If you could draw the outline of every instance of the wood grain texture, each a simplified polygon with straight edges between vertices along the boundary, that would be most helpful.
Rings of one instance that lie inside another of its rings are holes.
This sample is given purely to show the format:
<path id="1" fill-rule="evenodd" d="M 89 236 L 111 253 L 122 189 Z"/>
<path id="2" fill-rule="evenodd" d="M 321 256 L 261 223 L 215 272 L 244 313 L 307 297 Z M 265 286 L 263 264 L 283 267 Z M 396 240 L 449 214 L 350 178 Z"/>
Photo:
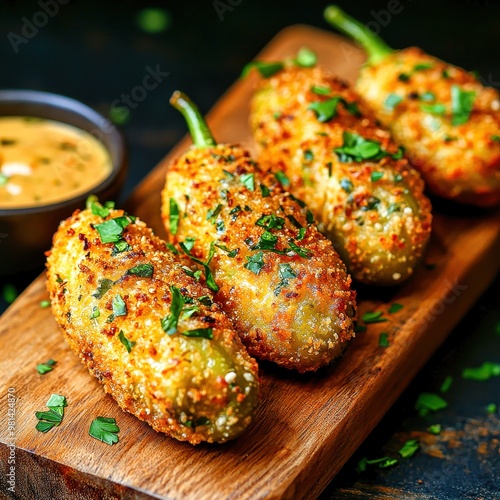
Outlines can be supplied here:
<path id="1" fill-rule="evenodd" d="M 390 321 L 369 326 L 368 331 L 358 335 L 340 361 L 319 373 L 299 376 L 262 363 L 262 402 L 254 422 L 245 434 L 236 441 L 220 445 L 201 445 L 195 448 L 158 434 L 145 424 L 120 410 L 68 348 L 49 310 L 40 308 L 39 301 L 47 298 L 43 276 L 36 280 L 9 309 L 0 320 L 0 376 L 3 384 L 0 399 L 0 493 L 8 494 L 6 479 L 9 440 L 5 423 L 7 419 L 7 388 L 14 388 L 16 396 L 16 498 L 95 498 L 244 499 L 315 498 L 374 427 L 429 357 L 494 278 L 499 266 L 500 214 L 481 214 L 468 217 L 436 213 L 427 260 L 435 265 L 433 271 L 420 267 L 413 279 L 400 288 L 389 291 L 360 290 L 359 313 L 380 309 Z M 320 63 L 349 80 L 355 78 L 357 68 L 363 59 L 360 51 L 336 35 L 304 26 L 295 26 L 282 31 L 258 57 L 277 60 L 294 54 L 304 44 L 317 51 Z M 247 121 L 248 103 L 256 77 L 234 84 L 209 114 L 209 121 L 219 141 L 251 143 Z M 128 209 L 151 225 L 160 236 L 164 235 L 160 217 L 160 194 L 168 161 L 182 152 L 190 143 L 185 139 L 150 175 L 137 189 L 127 204 Z M 36 432 L 34 411 L 43 410 L 51 393 L 65 394 L 68 404 L 62 425 L 44 434 Z M 98 416 L 115 417 L 120 428 L 120 442 L 112 447 L 88 437 L 90 422 Z M 43 376 L 37 374 L 36 365 L 50 358 L 57 360 L 55 370 Z M 389 348 L 378 347 L 379 333 L 389 332 Z M 387 311 L 392 301 L 404 304 L 403 310 L 391 315 Z"/>

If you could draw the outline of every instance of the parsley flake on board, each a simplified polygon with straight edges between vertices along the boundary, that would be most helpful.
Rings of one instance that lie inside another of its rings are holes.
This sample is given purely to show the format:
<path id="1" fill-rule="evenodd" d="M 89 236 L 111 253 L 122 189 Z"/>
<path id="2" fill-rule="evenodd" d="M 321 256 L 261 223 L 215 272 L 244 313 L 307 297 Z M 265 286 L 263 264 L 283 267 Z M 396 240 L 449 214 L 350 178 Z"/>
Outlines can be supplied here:
<path id="1" fill-rule="evenodd" d="M 494 403 L 490 403 L 486 408 L 487 413 L 491 414 L 495 414 L 497 411 L 497 405 Z"/>
<path id="2" fill-rule="evenodd" d="M 391 314 L 395 313 L 399 311 L 405 307 L 401 304 L 397 303 L 392 303 L 388 310 L 388 313 Z"/>
<path id="3" fill-rule="evenodd" d="M 39 306 L 42 308 L 48 308 L 52 305 L 51 304 L 50 300 L 42 300 L 41 302 L 40 300 Z"/>
<path id="4" fill-rule="evenodd" d="M 388 333 L 384 332 L 381 332 L 379 336 L 379 346 L 382 347 L 389 347 L 390 344 L 388 338 Z"/>
<path id="5" fill-rule="evenodd" d="M 262 77 L 266 78 L 270 77 L 284 68 L 284 63 L 282 62 L 255 61 L 251 61 L 245 65 L 243 69 L 241 74 L 241 78 L 247 77 L 250 72 L 255 69 L 259 72 Z"/>
<path id="6" fill-rule="evenodd" d="M 379 311 L 371 311 L 364 313 L 362 316 L 362 321 L 366 324 L 384 322 L 388 321 L 387 319 L 383 317 L 383 312 Z"/>
<path id="7" fill-rule="evenodd" d="M 358 463 L 356 470 L 358 473 L 366 471 L 368 465 L 375 465 L 380 468 L 387 468 L 395 465 L 399 463 L 397 459 L 393 459 L 389 457 L 385 456 L 380 458 L 369 460 L 364 456 Z"/>
<path id="8" fill-rule="evenodd" d="M 136 342 L 131 341 L 127 338 L 122 330 L 120 330 L 118 337 L 120 341 L 125 347 L 128 353 L 130 353 L 133 347 L 135 346 Z"/>
<path id="9" fill-rule="evenodd" d="M 56 394 L 52 394 L 46 404 L 50 411 L 39 412 L 35 412 L 35 416 L 39 421 L 36 426 L 36 430 L 44 433 L 61 424 L 64 414 L 64 409 L 67 405 L 66 397 Z"/>
<path id="10" fill-rule="evenodd" d="M 315 52 L 310 49 L 306 47 L 302 47 L 298 52 L 294 62 L 297 66 L 301 67 L 306 68 L 314 67 L 317 63 L 317 56 Z"/>
<path id="11" fill-rule="evenodd" d="M 37 372 L 41 375 L 43 375 L 53 370 L 54 365 L 58 362 L 54 361 L 56 360 L 50 359 L 49 360 L 43 363 L 41 363 L 36 366 Z"/>
<path id="12" fill-rule="evenodd" d="M 101 417 L 97 417 L 91 424 L 89 430 L 89 435 L 92 437 L 109 445 L 113 445 L 119 441 L 118 433 L 120 430 L 116 423 L 116 420 L 113 418 Z"/>

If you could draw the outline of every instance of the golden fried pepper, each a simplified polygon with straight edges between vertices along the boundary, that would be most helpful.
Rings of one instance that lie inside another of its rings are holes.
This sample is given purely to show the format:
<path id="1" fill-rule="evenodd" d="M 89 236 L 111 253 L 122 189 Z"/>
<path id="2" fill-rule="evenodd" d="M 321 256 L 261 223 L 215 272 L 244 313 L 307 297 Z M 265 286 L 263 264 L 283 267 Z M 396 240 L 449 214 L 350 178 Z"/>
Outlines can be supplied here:
<path id="1" fill-rule="evenodd" d="M 350 287 L 351 281 L 342 262 L 329 241 L 317 231 L 311 214 L 302 202 L 284 190 L 281 183 L 286 181 L 278 176 L 263 173 L 251 158 L 248 152 L 237 146 L 216 144 L 199 112 L 186 96 L 177 92 L 170 101 L 186 116 L 195 145 L 170 166 L 162 196 L 162 216 L 170 235 L 170 241 L 201 263 L 208 283 L 216 293 L 215 298 L 233 322 L 249 352 L 259 358 L 272 361 L 286 368 L 304 372 L 318 369 L 339 355 L 353 335 L 353 323 L 356 314 L 355 293 Z"/>
<path id="2" fill-rule="evenodd" d="M 368 51 L 368 62 L 362 68 L 356 87 L 367 103 L 371 106 L 380 122 L 389 128 L 396 142 L 404 146 L 411 162 L 421 173 L 429 189 L 439 196 L 460 202 L 485 207 L 500 204 L 500 95 L 497 89 L 484 87 L 473 74 L 435 58 L 415 47 L 394 52 L 377 36 L 335 6 L 330 6 L 325 11 L 325 18 L 333 25 L 354 38 Z"/>
<path id="3" fill-rule="evenodd" d="M 258 376 L 256 363 L 247 353 L 228 319 L 212 301 L 211 292 L 187 274 L 180 261 L 165 249 L 165 244 L 139 219 L 92 201 L 89 209 L 79 212 L 60 224 L 47 260 L 47 284 L 55 317 L 62 328 L 70 346 L 123 410 L 131 413 L 157 430 L 180 440 L 196 444 L 202 441 L 223 442 L 236 437 L 248 426 L 258 402 Z"/>
<path id="4" fill-rule="evenodd" d="M 306 202 L 318 221 L 318 228 L 331 240 L 355 279 L 366 284 L 379 285 L 398 285 L 411 275 L 421 258 L 431 231 L 431 205 L 423 193 L 423 182 L 392 140 L 388 131 L 378 125 L 371 112 L 352 89 L 320 68 L 287 67 L 275 75 L 261 81 L 252 99 L 250 120 L 254 135 L 261 148 L 259 162 L 266 170 L 284 171 L 290 180 L 290 188 L 294 194 Z"/>

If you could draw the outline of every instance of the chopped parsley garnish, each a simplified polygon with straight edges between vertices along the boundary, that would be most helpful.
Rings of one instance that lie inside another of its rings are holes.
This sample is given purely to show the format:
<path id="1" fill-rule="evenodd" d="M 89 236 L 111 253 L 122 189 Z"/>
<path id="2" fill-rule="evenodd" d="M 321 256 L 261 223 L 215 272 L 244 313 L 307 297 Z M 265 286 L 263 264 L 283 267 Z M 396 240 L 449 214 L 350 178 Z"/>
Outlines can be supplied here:
<path id="1" fill-rule="evenodd" d="M 312 213 L 308 208 L 306 211 L 306 221 L 308 224 L 312 224 L 314 221 L 314 217 Z"/>
<path id="2" fill-rule="evenodd" d="M 400 304 L 395 302 L 396 303 L 392 303 L 389 308 L 388 311 L 389 314 L 393 314 L 403 309 L 404 305 Z"/>
<path id="3" fill-rule="evenodd" d="M 126 304 L 121 295 L 117 294 L 112 300 L 112 305 L 113 315 L 116 317 L 121 316 L 125 316 L 127 313 L 127 309 Z"/>
<path id="4" fill-rule="evenodd" d="M 116 423 L 115 418 L 97 417 L 91 424 L 89 430 L 89 435 L 94 438 L 107 444 L 110 445 L 116 444 L 119 440 L 118 433 L 120 430 Z"/>
<path id="5" fill-rule="evenodd" d="M 314 85 L 311 87 L 311 91 L 316 94 L 319 95 L 329 95 L 331 91 L 330 87 Z"/>
<path id="6" fill-rule="evenodd" d="M 371 196 L 366 200 L 366 204 L 361 207 L 361 210 L 364 211 L 373 210 L 377 209 L 377 208 L 380 203 L 380 199 L 376 197 L 372 196 Z"/>
<path id="7" fill-rule="evenodd" d="M 121 240 L 124 228 L 134 221 L 130 216 L 122 216 L 116 218 L 110 219 L 98 224 L 95 224 L 94 227 L 98 232 L 102 243 L 115 243 Z"/>
<path id="8" fill-rule="evenodd" d="M 346 110 L 353 116 L 360 116 L 360 112 L 356 102 L 349 102 L 340 96 L 336 96 L 324 101 L 316 101 L 311 103 L 307 108 L 314 111 L 319 122 L 327 122 L 337 115 L 337 108 L 339 103 L 342 103 Z"/>
<path id="9" fill-rule="evenodd" d="M 161 319 L 161 325 L 166 334 L 171 335 L 177 331 L 177 327 L 181 312 L 185 304 L 185 301 L 178 287 L 172 285 L 170 286 L 171 296 L 170 313 L 165 317 Z"/>
<path id="10" fill-rule="evenodd" d="M 182 266 L 182 270 L 189 276 L 196 280 L 197 281 L 199 281 L 202 274 L 202 271 L 200 270 L 193 271 L 193 270 L 185 266 Z"/>
<path id="11" fill-rule="evenodd" d="M 297 277 L 297 273 L 293 269 L 288 262 L 284 264 L 279 264 L 278 274 L 280 281 L 274 292 L 275 295 L 278 296 L 283 288 L 289 286 L 289 280 Z"/>
<path id="12" fill-rule="evenodd" d="M 195 237 L 186 237 L 186 238 L 183 243 L 185 248 L 189 251 L 191 251 L 194 246 L 196 239 Z"/>
<path id="13" fill-rule="evenodd" d="M 439 435 L 441 432 L 442 428 L 441 424 L 434 424 L 427 427 L 427 431 L 432 434 L 435 435 Z"/>
<path id="14" fill-rule="evenodd" d="M 314 67 L 317 63 L 317 57 L 316 53 L 307 47 L 302 47 L 298 52 L 294 62 L 297 66 L 301 67 L 306 68 Z"/>
<path id="15" fill-rule="evenodd" d="M 388 335 L 386 332 L 382 332 L 379 336 L 379 346 L 382 347 L 389 347 L 390 343 L 389 345 Z"/>
<path id="16" fill-rule="evenodd" d="M 128 353 L 130 353 L 133 347 L 135 346 L 136 342 L 133 342 L 131 341 L 127 338 L 122 330 L 120 330 L 118 337 L 120 341 L 125 347 Z"/>
<path id="17" fill-rule="evenodd" d="M 175 255 L 178 255 L 179 253 L 179 252 L 176 247 L 172 244 L 168 242 L 165 242 L 165 244 L 166 248 L 170 251 Z"/>
<path id="18" fill-rule="evenodd" d="M 297 233 L 296 240 L 299 241 L 300 241 L 304 239 L 307 229 L 305 228 L 299 228 L 298 235 Z"/>
<path id="19" fill-rule="evenodd" d="M 419 441 L 416 439 L 410 439 L 405 442 L 405 443 L 398 452 L 402 458 L 409 458 L 413 456 L 420 447 Z"/>
<path id="20" fill-rule="evenodd" d="M 209 265 L 215 253 L 215 242 L 211 242 L 207 262 L 203 262 L 202 260 L 192 255 L 187 245 L 183 242 L 179 243 L 182 250 L 196 263 L 197 263 L 203 267 L 205 276 L 206 284 L 211 291 L 215 292 L 219 292 L 219 287 L 216 283 Z"/>
<path id="21" fill-rule="evenodd" d="M 383 317 L 383 312 L 379 311 L 374 311 L 376 312 L 369 311 L 371 312 L 367 312 L 362 315 L 362 321 L 366 324 L 382 322 L 384 322 L 388 321 L 387 319 Z"/>
<path id="22" fill-rule="evenodd" d="M 276 171 L 274 174 L 275 177 L 278 181 L 284 187 L 289 187 L 290 185 L 290 181 L 289 179 L 284 172 L 280 171 Z"/>
<path id="23" fill-rule="evenodd" d="M 41 302 L 40 300 L 39 306 L 42 308 L 48 308 L 52 305 L 51 304 L 50 300 L 42 300 Z"/>
<path id="24" fill-rule="evenodd" d="M 487 405 L 486 409 L 487 413 L 491 414 L 495 414 L 497 411 L 497 406 L 495 403 L 491 403 Z"/>
<path id="25" fill-rule="evenodd" d="M 43 363 L 41 363 L 36 366 L 37 372 L 41 375 L 43 375 L 53 370 L 53 368 L 56 363 L 56 361 L 52 359 L 49 359 L 49 360 Z"/>
<path id="26" fill-rule="evenodd" d="M 3 297 L 6 303 L 10 304 L 14 302 L 18 295 L 18 293 L 15 286 L 14 285 L 10 283 L 6 283 L 3 288 Z"/>
<path id="27" fill-rule="evenodd" d="M 152 264 L 148 263 L 143 263 L 145 264 L 139 264 L 127 270 L 126 275 L 134 275 L 140 277 L 144 277 L 151 278 L 154 272 L 154 267 Z"/>
<path id="28" fill-rule="evenodd" d="M 258 243 L 250 248 L 254 250 L 274 250 L 278 241 L 278 236 L 277 236 L 266 230 L 260 237 Z"/>
<path id="29" fill-rule="evenodd" d="M 255 175 L 252 173 L 247 173 L 249 174 L 244 174 L 240 175 L 240 180 L 245 187 L 251 191 L 255 191 Z"/>
<path id="30" fill-rule="evenodd" d="M 90 195 L 87 199 L 86 204 L 86 208 L 91 210 L 91 214 L 97 215 L 103 218 L 109 216 L 111 210 L 113 210 L 115 206 L 114 202 L 110 201 L 105 202 L 104 206 L 99 203 L 97 197 L 94 195 Z"/>
<path id="31" fill-rule="evenodd" d="M 284 62 L 252 61 L 245 65 L 242 71 L 241 76 L 243 78 L 247 77 L 250 72 L 255 69 L 259 72 L 262 77 L 266 78 L 270 77 L 284 68 Z"/>
<path id="32" fill-rule="evenodd" d="M 366 471 L 368 465 L 375 465 L 381 468 L 387 468 L 398 464 L 398 460 L 386 456 L 380 458 L 369 460 L 365 457 L 360 460 L 357 465 L 356 470 L 358 473 Z"/>
<path id="33" fill-rule="evenodd" d="M 375 182 L 379 180 L 383 177 L 384 173 L 382 172 L 377 171 L 373 171 L 372 173 L 371 171 L 371 175 L 370 177 L 372 182 Z"/>
<path id="34" fill-rule="evenodd" d="M 451 90 L 451 103 L 452 117 L 451 121 L 454 126 L 466 123 L 469 119 L 470 115 L 472 111 L 476 94 L 474 91 L 467 91 L 463 90 L 457 85 L 452 85 Z"/>
<path id="35" fill-rule="evenodd" d="M 223 207 L 221 204 L 218 204 L 214 209 L 210 209 L 207 213 L 206 220 L 211 221 L 213 225 L 214 224 L 217 217 L 221 211 Z"/>
<path id="36" fill-rule="evenodd" d="M 305 161 L 310 162 L 314 159 L 314 153 L 309 149 L 308 149 L 304 151 L 303 156 Z"/>
<path id="37" fill-rule="evenodd" d="M 66 397 L 56 394 L 52 394 L 46 404 L 50 411 L 39 412 L 35 412 L 35 416 L 39 421 L 36 426 L 36 430 L 44 433 L 61 424 L 64 414 L 64 409 L 67 405 Z"/>
<path id="38" fill-rule="evenodd" d="M 302 229 L 303 228 L 302 226 L 292 214 L 287 214 L 286 216 L 288 220 L 292 223 L 294 227 L 298 229 Z"/>
<path id="39" fill-rule="evenodd" d="M 492 141 L 496 142 L 500 142 L 500 135 L 492 135 L 491 138 Z"/>
<path id="40" fill-rule="evenodd" d="M 213 329 L 211 328 L 196 328 L 198 329 L 193 329 L 182 332 L 180 332 L 184 335 L 188 337 L 194 337 L 199 338 L 212 339 L 213 337 Z"/>
<path id="41" fill-rule="evenodd" d="M 247 261 L 248 261 L 244 266 L 245 268 L 258 275 L 263 267 L 264 265 L 263 257 L 263 253 L 262 251 L 255 254 L 250 257 L 246 257 Z"/>
<path id="42" fill-rule="evenodd" d="M 356 324 L 354 330 L 355 333 L 363 333 L 367 331 L 367 327 L 363 325 Z"/>
<path id="43" fill-rule="evenodd" d="M 94 297 L 98 299 L 101 299 L 110 289 L 114 284 L 113 280 L 107 279 L 101 279 L 100 278 L 98 287 L 96 290 L 92 295 Z"/>
<path id="44" fill-rule="evenodd" d="M 344 178 L 340 180 L 340 186 L 347 194 L 351 193 L 354 187 L 352 182 L 348 179 L 346 178 Z"/>
<path id="45" fill-rule="evenodd" d="M 225 225 L 223 220 L 221 219 L 217 219 L 216 224 L 215 222 L 216 229 L 218 234 L 225 232 Z"/>
<path id="46" fill-rule="evenodd" d="M 434 412 L 445 408 L 449 405 L 445 400 L 438 395 L 433 393 L 428 393 L 424 392 L 419 395 L 415 404 L 415 408 L 421 416 L 426 416 L 430 411 Z"/>
<path id="47" fill-rule="evenodd" d="M 174 198 L 170 198 L 169 203 L 169 227 L 170 233 L 174 235 L 177 234 L 180 218 L 180 213 L 178 204 Z"/>
<path id="48" fill-rule="evenodd" d="M 298 255 L 303 258 L 309 259 L 312 257 L 311 252 L 311 251 L 305 248 L 300 247 L 292 240 L 294 239 L 290 239 L 288 242 L 290 246 L 291 250 L 292 250 Z"/>
<path id="49" fill-rule="evenodd" d="M 491 362 L 484 362 L 480 367 L 474 368 L 467 368 L 463 370 L 462 375 L 463 378 L 466 379 L 478 381 L 485 381 L 491 379 L 489 378 L 500 376 L 500 364 Z"/>
<path id="50" fill-rule="evenodd" d="M 431 69 L 434 67 L 434 63 L 430 62 L 426 62 L 424 63 L 419 63 L 414 66 L 413 70 L 414 72 L 419 71 L 430 69 Z"/>
<path id="51" fill-rule="evenodd" d="M 384 103 L 384 106 L 386 110 L 392 111 L 403 101 L 403 97 L 398 95 L 394 93 L 390 93 L 387 97 Z"/>
<path id="52" fill-rule="evenodd" d="M 335 148 L 334 151 L 337 155 L 342 163 L 351 162 L 361 162 L 368 159 L 374 161 L 378 161 L 387 156 L 388 156 L 394 159 L 400 159 L 403 155 L 403 149 L 400 147 L 397 153 L 393 154 L 389 153 L 382 149 L 381 144 L 375 140 L 366 139 L 354 132 L 344 131 L 343 134 L 343 144 L 340 148 Z"/>
<path id="53" fill-rule="evenodd" d="M 98 307 L 97 306 L 93 306 L 91 315 L 88 317 L 91 319 L 95 319 L 100 316 L 100 311 Z"/>
<path id="54" fill-rule="evenodd" d="M 440 392 L 445 393 L 449 390 L 453 381 L 453 379 L 451 376 L 447 376 L 443 382 L 440 388 Z"/>
<path id="55" fill-rule="evenodd" d="M 215 246 L 226 252 L 228 257 L 233 258 L 239 253 L 239 248 L 234 249 L 232 250 L 230 249 L 226 246 L 220 243 L 215 243 Z"/>
<path id="56" fill-rule="evenodd" d="M 305 208 L 306 207 L 306 203 L 298 198 L 296 198 L 293 194 L 289 193 L 289 197 L 297 203 L 301 208 Z"/>
<path id="57" fill-rule="evenodd" d="M 421 99 L 422 100 L 428 102 L 433 101 L 435 98 L 435 94 L 429 91 L 422 93 L 420 97 Z"/>
<path id="58" fill-rule="evenodd" d="M 261 191 L 262 197 L 266 197 L 270 196 L 270 191 L 268 187 L 263 184 L 260 184 L 259 186 Z"/>
<path id="59" fill-rule="evenodd" d="M 284 219 L 274 214 L 268 215 L 263 215 L 254 223 L 258 226 L 263 227 L 267 229 L 281 229 L 284 227 L 285 221 Z"/>
<path id="60" fill-rule="evenodd" d="M 5 175 L 6 174 L 0 173 L 0 186 L 4 186 L 8 181 L 9 179 L 10 178 Z"/>
<path id="61" fill-rule="evenodd" d="M 121 239 L 120 240 L 116 242 L 112 250 L 111 256 L 112 255 L 113 256 L 123 252 L 131 250 L 131 247 L 125 240 Z"/>
<path id="62" fill-rule="evenodd" d="M 428 113 L 435 115 L 442 116 L 446 113 L 446 106 L 443 104 L 438 103 L 434 104 L 420 104 L 420 109 L 425 112 Z"/>

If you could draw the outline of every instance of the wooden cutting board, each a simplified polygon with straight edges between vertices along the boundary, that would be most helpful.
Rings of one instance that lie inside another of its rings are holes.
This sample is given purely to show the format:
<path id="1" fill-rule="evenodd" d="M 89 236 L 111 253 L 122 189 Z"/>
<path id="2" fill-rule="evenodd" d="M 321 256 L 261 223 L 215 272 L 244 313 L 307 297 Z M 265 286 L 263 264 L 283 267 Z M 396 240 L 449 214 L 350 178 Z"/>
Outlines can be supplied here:
<path id="1" fill-rule="evenodd" d="M 341 361 L 317 374 L 301 376 L 274 368 L 267 364 L 262 365 L 262 403 L 253 424 L 237 441 L 221 445 L 190 446 L 156 433 L 147 425 L 120 410 L 67 347 L 49 309 L 41 309 L 38 302 L 47 298 L 43 276 L 37 279 L 0 319 L 0 376 L 3 384 L 0 399 L 0 493 L 7 494 L 8 453 L 15 455 L 16 499 L 80 499 L 135 498 L 201 499 L 312 498 L 317 496 L 377 423 L 442 341 L 494 278 L 499 264 L 500 214 L 475 214 L 454 207 L 451 215 L 436 209 L 432 240 L 426 260 L 436 266 L 431 270 L 422 266 L 411 281 L 394 290 L 359 290 L 360 315 L 367 311 L 382 311 L 389 321 L 373 325 L 355 339 Z M 282 31 L 258 57 L 276 61 L 293 55 L 305 44 L 318 53 L 320 63 L 352 82 L 364 57 L 360 51 L 336 35 L 304 26 L 295 26 Z M 249 100 L 256 77 L 237 82 L 216 105 L 208 117 L 218 141 L 251 143 L 247 120 Z M 160 235 L 164 235 L 159 214 L 161 189 L 168 161 L 182 152 L 189 143 L 186 139 L 161 163 L 137 189 L 128 204 L 128 210 L 146 220 Z M 45 434 L 36 431 L 35 410 L 46 410 L 45 404 L 52 392 L 67 396 L 68 404 L 62 424 Z M 119 443 L 111 447 L 88 436 L 89 423 L 98 416 L 115 417 L 121 430 Z M 17 396 L 15 411 L 15 449 L 7 425 L 8 388 Z M 55 370 L 41 377 L 35 365 L 50 358 L 57 360 Z M 379 333 L 388 332 L 390 347 L 384 348 L 378 346 Z M 395 301 L 405 306 L 398 313 L 388 314 L 388 307 Z"/>

